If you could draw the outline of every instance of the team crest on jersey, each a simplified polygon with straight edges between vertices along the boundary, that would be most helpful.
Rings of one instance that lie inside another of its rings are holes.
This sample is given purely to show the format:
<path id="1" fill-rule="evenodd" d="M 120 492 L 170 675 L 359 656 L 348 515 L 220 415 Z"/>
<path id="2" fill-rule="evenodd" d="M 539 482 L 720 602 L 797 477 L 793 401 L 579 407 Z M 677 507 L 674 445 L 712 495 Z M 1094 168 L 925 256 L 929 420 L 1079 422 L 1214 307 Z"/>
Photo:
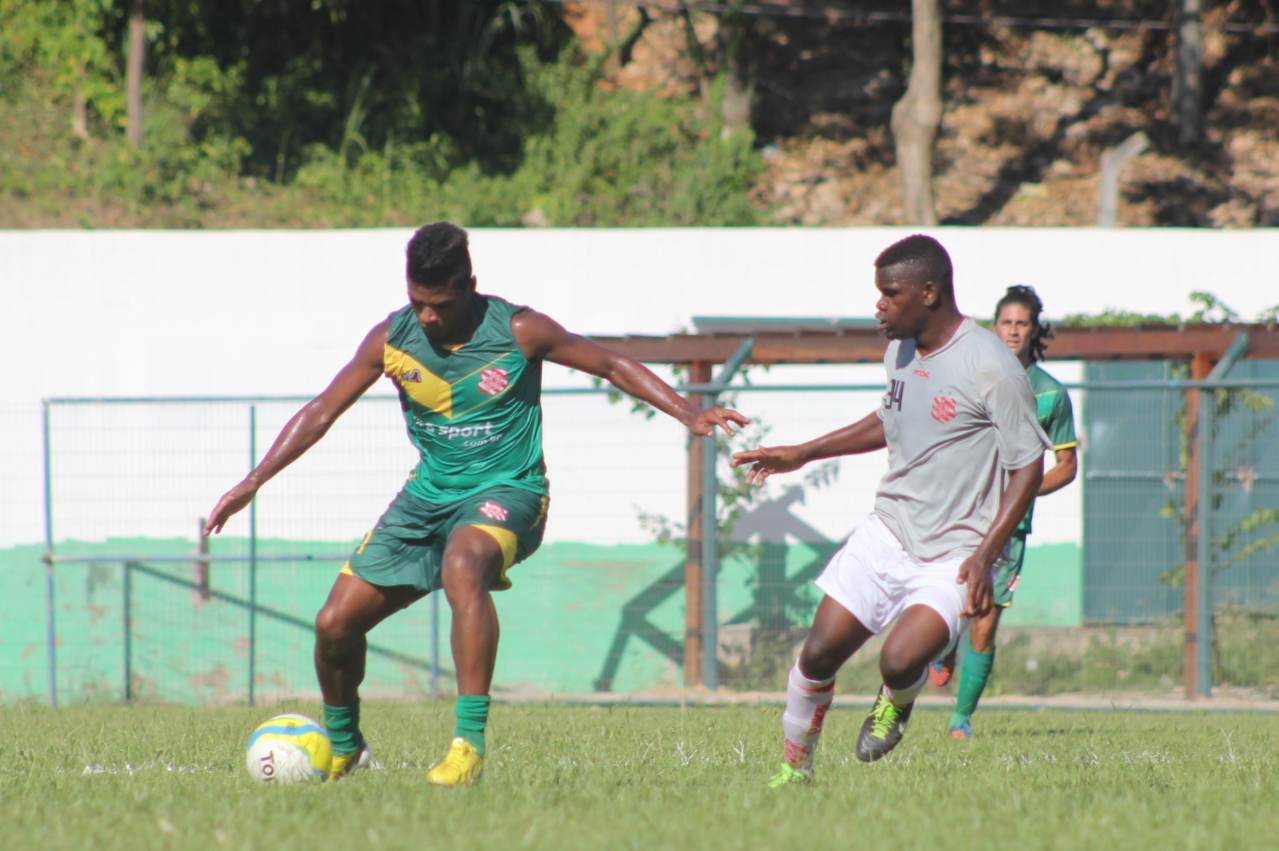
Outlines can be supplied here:
<path id="1" fill-rule="evenodd" d="M 508 510 L 504 507 L 492 501 L 487 501 L 477 510 L 483 515 L 493 520 L 500 522 L 506 521 L 508 516 Z"/>
<path id="2" fill-rule="evenodd" d="M 401 373 L 400 380 L 407 383 L 421 383 L 421 373 L 419 369 L 414 369 Z"/>
<path id="3" fill-rule="evenodd" d="M 931 415 L 934 419 L 943 424 L 948 423 L 956 417 L 957 400 L 943 396 L 934 397 L 931 410 Z"/>
<path id="4" fill-rule="evenodd" d="M 496 395 L 505 390 L 509 383 L 507 370 L 499 368 L 482 369 L 478 390 L 488 395 Z"/>

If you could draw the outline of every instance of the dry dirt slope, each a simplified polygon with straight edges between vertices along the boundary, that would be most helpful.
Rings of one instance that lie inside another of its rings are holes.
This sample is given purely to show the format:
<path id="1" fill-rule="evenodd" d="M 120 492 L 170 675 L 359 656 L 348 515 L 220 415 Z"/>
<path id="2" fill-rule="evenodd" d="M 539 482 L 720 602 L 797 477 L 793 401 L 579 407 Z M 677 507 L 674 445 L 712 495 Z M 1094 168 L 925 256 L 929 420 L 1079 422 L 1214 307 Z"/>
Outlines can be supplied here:
<path id="1" fill-rule="evenodd" d="M 1124 168 L 1119 223 L 1131 226 L 1255 227 L 1279 225 L 1279 36 L 1222 31 L 1224 22 L 1279 20 L 1271 0 L 1205 4 L 1206 138 L 1194 148 L 1179 147 L 1169 106 L 1175 37 L 1165 29 L 1052 29 L 946 24 L 946 110 L 937 155 L 936 193 L 940 215 L 946 223 L 1045 226 L 1090 225 L 1096 221 L 1099 156 L 1138 130 L 1147 133 L 1152 145 Z M 770 166 L 756 190 L 757 199 L 774 208 L 777 224 L 832 225 L 901 224 L 899 186 L 888 122 L 892 104 L 902 93 L 908 59 L 908 23 L 866 25 L 821 19 L 754 18 L 749 37 L 756 86 L 752 122 Z M 627 66 L 614 73 L 611 83 L 660 91 L 697 90 L 697 73 L 686 57 L 684 25 L 675 13 L 655 11 Z M 1027 15 L 1048 14 L 1085 18 L 1160 19 L 1169 4 L 1118 0 L 1108 3 L 945 4 L 945 10 Z M 580 3 L 565 8 L 566 18 L 589 45 L 599 46 L 607 28 L 603 3 Z M 712 15 L 694 15 L 699 40 L 712 46 L 721 21 Z M 617 30 L 624 35 L 638 18 L 635 9 L 619 7 Z"/>

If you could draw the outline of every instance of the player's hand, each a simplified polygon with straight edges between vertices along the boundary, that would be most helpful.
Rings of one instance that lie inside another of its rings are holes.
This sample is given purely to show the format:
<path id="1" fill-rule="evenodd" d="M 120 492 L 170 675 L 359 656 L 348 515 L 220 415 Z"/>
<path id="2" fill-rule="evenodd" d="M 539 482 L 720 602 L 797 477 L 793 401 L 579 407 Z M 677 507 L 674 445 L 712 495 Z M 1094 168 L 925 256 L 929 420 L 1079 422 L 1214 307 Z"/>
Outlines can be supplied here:
<path id="1" fill-rule="evenodd" d="M 790 472 L 804 466 L 805 460 L 798 446 L 781 446 L 777 447 L 763 447 L 734 453 L 730 464 L 735 467 L 750 464 L 751 468 L 746 472 L 746 485 L 761 484 L 772 474 Z"/>
<path id="2" fill-rule="evenodd" d="M 689 428 L 693 433 L 702 436 L 712 436 L 714 432 L 714 426 L 718 426 L 730 436 L 736 433 L 733 425 L 744 426 L 752 422 L 749 418 L 734 410 L 722 407 L 714 407 L 700 410 L 690 421 Z"/>
<path id="3" fill-rule="evenodd" d="M 227 520 L 247 506 L 252 501 L 256 494 L 257 488 L 242 482 L 223 495 L 210 514 L 204 528 L 204 535 L 219 533 Z"/>
<path id="4" fill-rule="evenodd" d="M 980 618 L 990 611 L 994 604 L 993 595 L 993 582 L 991 566 L 976 556 L 970 556 L 961 564 L 957 577 L 957 583 L 965 583 L 967 587 L 967 604 L 961 616 L 969 618 Z"/>

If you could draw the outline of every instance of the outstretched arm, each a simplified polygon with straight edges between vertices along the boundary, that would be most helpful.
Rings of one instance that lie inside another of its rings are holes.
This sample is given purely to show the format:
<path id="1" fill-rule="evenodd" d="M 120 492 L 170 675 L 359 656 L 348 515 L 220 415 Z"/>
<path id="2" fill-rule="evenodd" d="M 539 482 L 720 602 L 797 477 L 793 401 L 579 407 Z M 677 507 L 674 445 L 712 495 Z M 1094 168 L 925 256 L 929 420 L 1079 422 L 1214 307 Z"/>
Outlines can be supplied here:
<path id="1" fill-rule="evenodd" d="M 874 451 L 886 447 L 886 440 L 882 420 L 875 411 L 855 423 L 800 445 L 759 448 L 735 453 L 731 462 L 733 466 L 753 464 L 746 476 L 746 484 L 761 484 L 769 475 L 794 471 L 811 461 L 840 456 Z"/>
<path id="2" fill-rule="evenodd" d="M 980 617 L 987 613 L 994 604 L 991 570 L 1038 493 L 1043 477 L 1043 460 L 1041 456 L 1029 464 L 1012 472 L 1001 497 L 996 517 L 975 553 L 961 564 L 957 578 L 958 582 L 967 583 L 968 595 L 967 607 L 962 615 L 966 617 Z"/>
<path id="3" fill-rule="evenodd" d="M 736 411 L 721 407 L 700 409 L 681 396 L 644 365 L 633 359 L 599 345 L 590 339 L 570 333 L 549 317 L 531 310 L 524 310 L 512 318 L 512 329 L 524 355 L 530 359 L 543 359 L 605 379 L 623 392 L 650 405 L 676 419 L 697 435 L 710 436 L 717 425 L 729 434 L 734 434 L 734 425 L 747 425 L 751 420 Z"/>
<path id="4" fill-rule="evenodd" d="M 210 514 L 204 529 L 205 535 L 220 532 L 227 520 L 250 503 L 261 486 L 320 440 L 339 416 L 373 385 L 382 373 L 388 322 L 384 321 L 369 332 L 353 358 L 337 375 L 323 392 L 297 412 L 284 427 L 260 463 L 238 484 L 222 496 Z"/>
<path id="5" fill-rule="evenodd" d="M 1041 484 L 1037 495 L 1042 496 L 1053 493 L 1071 483 L 1076 477 L 1078 466 L 1077 452 L 1074 447 L 1055 450 L 1055 465 L 1045 473 Z"/>

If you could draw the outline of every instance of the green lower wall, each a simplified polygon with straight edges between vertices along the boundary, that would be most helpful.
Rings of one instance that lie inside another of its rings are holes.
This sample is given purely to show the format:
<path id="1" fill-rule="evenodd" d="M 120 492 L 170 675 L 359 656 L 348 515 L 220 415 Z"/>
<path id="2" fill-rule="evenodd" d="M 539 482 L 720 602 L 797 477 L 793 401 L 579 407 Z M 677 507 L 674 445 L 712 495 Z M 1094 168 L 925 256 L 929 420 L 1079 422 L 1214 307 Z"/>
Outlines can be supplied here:
<path id="1" fill-rule="evenodd" d="M 1074 543 L 1029 546 L 1013 605 L 1000 619 L 1004 625 L 1035 627 L 1078 626 L 1082 624 L 1083 588 L 1081 547 Z"/>
<path id="2" fill-rule="evenodd" d="M 124 556 L 187 555 L 194 551 L 193 541 L 134 539 L 93 543 L 67 542 L 57 545 L 59 556 L 96 556 L 97 562 L 60 562 L 54 572 L 58 702 L 120 699 L 125 694 L 126 664 L 133 697 L 185 703 L 240 702 L 248 698 L 250 674 L 250 572 L 246 563 L 212 562 L 209 598 L 187 586 L 197 575 L 193 563 L 140 560 L 128 573 L 131 621 L 126 640 Z M 533 558 L 513 569 L 514 589 L 495 596 L 503 630 L 494 690 L 534 689 L 545 692 L 628 691 L 681 684 L 683 621 L 682 554 L 677 548 L 650 544 L 607 546 L 560 543 L 545 545 Z M 255 578 L 258 615 L 254 621 L 253 688 L 259 700 L 315 693 L 309 624 L 324 601 L 339 561 L 260 561 Z M 767 545 L 724 564 L 718 583 L 722 643 L 749 643 L 753 629 L 801 628 L 810 619 L 819 597 L 811 582 L 837 545 L 796 545 Z M 0 702 L 46 698 L 49 693 L 45 573 L 40 545 L 0 550 Z M 365 694 L 409 699 L 431 693 L 431 601 L 428 597 L 371 632 Z M 1082 591 L 1079 547 L 1067 544 L 1031 547 L 1016 602 L 1003 622 L 1023 626 L 1077 626 L 1080 622 Z M 259 541 L 259 555 L 342 554 L 348 548 L 330 543 Z M 440 688 L 452 689 L 448 606 L 439 600 Z M 244 554 L 246 540 L 218 539 L 216 553 Z"/>

